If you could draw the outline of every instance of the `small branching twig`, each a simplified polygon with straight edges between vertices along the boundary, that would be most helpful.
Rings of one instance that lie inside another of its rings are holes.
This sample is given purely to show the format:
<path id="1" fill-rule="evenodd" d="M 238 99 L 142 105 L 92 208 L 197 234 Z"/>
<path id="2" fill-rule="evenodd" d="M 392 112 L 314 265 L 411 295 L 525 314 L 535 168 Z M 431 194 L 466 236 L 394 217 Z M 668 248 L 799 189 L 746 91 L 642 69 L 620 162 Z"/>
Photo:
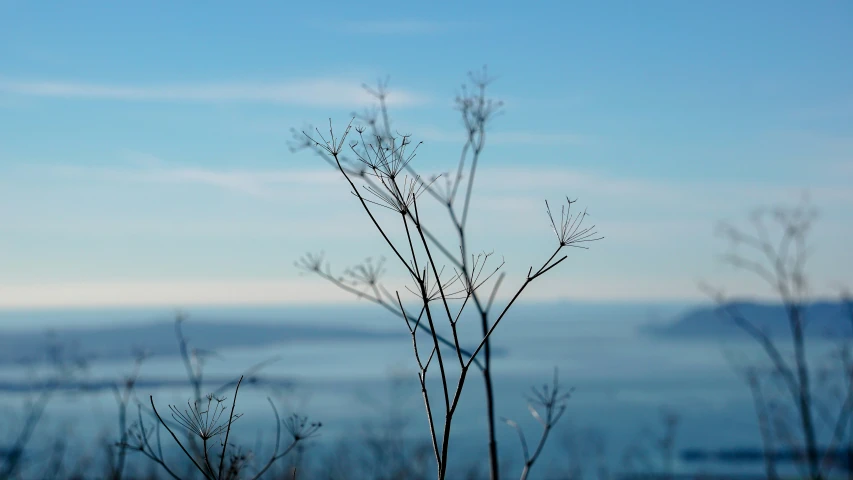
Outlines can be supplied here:
<path id="1" fill-rule="evenodd" d="M 201 442 L 203 453 L 201 458 L 192 455 L 169 424 L 159 413 L 154 402 L 153 396 L 149 396 L 150 405 L 158 422 L 153 430 L 143 424 L 140 405 L 138 422 L 131 427 L 127 437 L 134 440 L 123 445 L 131 451 L 137 451 L 163 467 L 169 475 L 176 479 L 180 478 L 166 462 L 160 440 L 159 429 L 161 425 L 167 430 L 175 442 L 196 469 L 205 479 L 214 480 L 236 479 L 248 466 L 253 454 L 229 443 L 229 438 L 232 424 L 243 415 L 235 412 L 237 395 L 244 377 L 242 375 L 236 384 L 230 407 L 226 404 L 226 398 L 208 394 L 203 402 L 188 401 L 186 408 L 169 405 L 173 421 L 186 433 Z M 306 417 L 294 415 L 282 421 L 272 401 L 268 398 L 276 420 L 276 439 L 275 448 L 269 458 L 251 479 L 257 480 L 277 461 L 288 455 L 301 442 L 317 436 L 322 425 L 317 422 L 308 422 Z M 214 446 L 214 440 L 220 438 L 221 452 L 218 467 L 214 467 L 208 451 Z M 282 425 L 291 437 L 291 442 L 287 447 L 281 450 Z M 151 443 L 152 435 L 156 440 L 156 449 Z"/>
<path id="2" fill-rule="evenodd" d="M 467 359 L 462 356 L 456 324 L 468 300 L 485 281 L 480 279 L 488 255 L 473 258 L 469 268 L 463 247 L 462 271 L 448 278 L 443 276 L 444 269 L 437 265 L 424 229 L 418 206 L 418 191 L 399 187 L 398 176 L 409 164 L 415 154 L 406 152 L 405 147 L 409 142 L 406 136 L 398 145 L 393 138 L 387 139 L 376 136 L 376 144 L 361 144 L 361 151 L 368 153 L 359 154 L 357 142 L 350 143 L 350 147 L 378 180 L 384 192 L 380 195 L 373 191 L 374 197 L 394 200 L 385 204 L 400 213 L 408 244 L 405 249 L 396 245 L 369 207 L 375 202 L 366 200 L 355 186 L 353 179 L 338 160 L 339 170 L 346 179 L 362 207 L 387 244 L 409 273 L 416 286 L 407 289 L 416 296 L 422 306 L 422 312 L 414 327 L 409 326 L 421 379 L 438 472 L 438 479 L 446 478 L 451 426 L 454 414 L 463 389 L 468 370 L 479 353 L 487 344 L 492 333 L 521 294 L 532 282 L 558 265 L 568 257 L 556 257 L 563 248 L 597 240 L 593 227 L 580 229 L 586 212 L 574 218 L 568 213 L 572 200 L 564 208 L 559 231 L 552 215 L 550 219 L 558 238 L 557 248 L 538 270 L 529 269 L 525 281 L 484 334 L 477 347 Z M 454 389 L 450 382 L 437 335 L 432 335 L 432 348 L 427 364 L 420 361 L 415 330 L 424 317 L 431 333 L 435 332 L 439 311 L 446 315 L 452 331 L 452 342 L 461 370 Z M 445 414 L 440 443 L 424 379 L 426 370 L 434 354 L 441 379 Z M 351 126 L 351 122 L 339 138 L 330 126 L 328 138 L 317 130 L 317 138 L 304 134 L 321 149 L 337 160 Z M 301 264 L 304 268 L 332 276 L 324 270 L 321 257 L 307 257 Z M 452 313 L 449 302 L 462 299 L 463 303 L 456 315 Z M 402 317 L 408 318 L 401 300 L 396 296 Z M 430 307 L 433 302 L 439 303 L 440 307 Z M 425 258 L 418 260 L 419 250 Z M 357 128 L 358 133 L 363 136 L 363 129 Z M 486 279 L 498 272 L 496 268 Z"/>
<path id="3" fill-rule="evenodd" d="M 675 476 L 675 444 L 679 417 L 676 412 L 668 408 L 662 408 L 660 412 L 663 431 L 659 436 L 649 427 L 642 428 L 634 441 L 629 444 L 622 456 L 623 468 L 629 471 L 636 470 L 636 466 L 642 466 L 645 473 L 657 476 L 661 471 L 670 480 Z M 654 453 L 648 449 L 650 445 L 654 448 Z M 659 459 L 657 463 L 654 459 L 655 455 Z"/>
<path id="4" fill-rule="evenodd" d="M 167 430 L 175 442 L 199 473 L 207 480 L 224 480 L 237 479 L 248 467 L 253 455 L 230 443 L 229 439 L 232 424 L 243 415 L 235 412 L 237 395 L 244 376 L 240 376 L 236 384 L 230 407 L 226 404 L 226 398 L 208 394 L 202 402 L 187 401 L 187 408 L 169 405 L 172 419 L 186 434 L 200 442 L 203 450 L 200 458 L 192 454 L 156 408 L 153 396 L 149 396 L 150 405 L 157 422 L 154 428 L 144 426 L 140 405 L 138 419 L 126 436 L 133 441 L 122 444 L 127 450 L 139 452 L 159 465 L 174 479 L 180 478 L 167 463 L 163 454 L 159 431 L 161 425 Z M 307 418 L 295 414 L 282 421 L 272 401 L 268 398 L 276 420 L 276 444 L 271 455 L 250 479 L 257 480 L 279 460 L 287 456 L 302 442 L 317 436 L 322 424 L 318 422 L 309 422 Z M 209 451 L 220 437 L 221 450 L 218 466 L 214 466 Z M 288 446 L 281 450 L 282 426 L 290 434 L 291 440 Z M 153 436 L 156 440 L 156 448 L 150 443 Z"/>
<path id="5" fill-rule="evenodd" d="M 789 327 L 794 355 L 792 361 L 785 358 L 777 344 L 766 331 L 740 312 L 719 289 L 703 287 L 719 305 L 721 310 L 740 328 L 756 341 L 771 362 L 777 375 L 783 380 L 797 413 L 804 445 L 803 452 L 808 469 L 808 476 L 813 480 L 820 480 L 824 478 L 815 422 L 816 403 L 814 396 L 810 367 L 806 350 L 805 329 L 807 323 L 805 307 L 809 299 L 809 285 L 805 269 L 806 261 L 811 253 L 807 245 L 807 239 L 817 213 L 805 200 L 801 205 L 789 208 L 782 207 L 758 209 L 751 216 L 753 234 L 729 224 L 721 224 L 718 232 L 730 242 L 731 251 L 723 257 L 723 261 L 741 270 L 749 272 L 766 282 L 779 297 L 784 307 Z M 767 222 L 774 222 L 779 232 L 779 239 L 773 242 Z"/>
<path id="6" fill-rule="evenodd" d="M 471 365 L 477 367 L 485 381 L 490 479 L 499 480 L 499 468 L 495 426 L 494 391 L 490 368 L 491 357 L 490 338 L 496 327 L 530 284 L 565 260 L 567 256 L 558 256 L 564 247 L 586 248 L 585 244 L 599 239 L 593 227 L 581 227 L 587 212 L 574 216 L 570 213 L 571 201 L 563 207 L 559 228 L 546 202 L 547 211 L 558 240 L 554 253 L 535 271 L 530 267 L 522 284 L 502 310 L 492 317 L 491 307 L 505 276 L 498 273 L 504 262 L 493 269 L 485 266 L 491 254 L 469 255 L 466 228 L 478 162 L 485 145 L 486 126 L 501 110 L 503 103 L 486 98 L 485 91 L 492 79 L 484 68 L 481 73 L 470 73 L 471 88 L 464 87 L 456 100 L 467 134 L 456 172 L 444 177 L 443 189 L 437 183 L 440 176 L 420 176 L 412 165 L 421 143 L 415 143 L 408 134 L 395 134 L 391 127 L 386 103 L 387 81 L 368 91 L 378 100 L 378 109 L 354 116 L 340 135 L 336 135 L 330 124 L 329 133 L 306 129 L 293 148 L 310 148 L 341 173 L 354 196 L 382 239 L 412 280 L 412 285 L 405 287 L 418 299 L 416 308 L 408 310 L 396 292 L 392 295 L 378 279 L 380 269 L 368 265 L 339 276 L 334 275 L 322 255 L 307 255 L 297 262 L 298 268 L 322 277 L 342 289 L 379 305 L 404 319 L 411 335 L 439 479 L 446 478 L 452 421 Z M 437 236 L 421 213 L 419 204 L 424 193 L 435 199 L 446 209 L 457 238 L 458 254 Z M 468 304 L 476 308 L 482 332 L 473 351 L 460 348 L 457 323 Z M 439 400 L 433 405 L 425 379 L 431 364 L 436 364 L 441 383 Z M 392 226 L 382 222 L 374 211 L 377 207 L 398 214 L 399 238 L 391 233 Z M 454 383 L 449 372 L 448 354 L 458 360 L 459 374 Z M 348 144 L 352 160 L 343 154 L 347 138 L 354 127 L 359 139 Z M 429 354 L 418 342 L 418 330 L 430 336 Z M 497 275 L 490 293 L 481 297 L 479 289 Z M 449 325 L 450 333 L 438 333 L 441 320 Z M 460 194 L 465 196 L 460 208 L 455 201 Z M 352 126 L 355 120 L 363 121 L 365 125 Z M 443 408 L 443 423 L 440 419 L 438 408 Z M 443 264 L 448 260 L 454 274 Z"/>
<path id="7" fill-rule="evenodd" d="M 0 480 L 6 480 L 18 477 L 23 466 L 26 452 L 35 431 L 42 419 L 48 404 L 60 387 L 73 381 L 76 375 L 87 368 L 85 359 L 71 352 L 62 344 L 53 340 L 46 348 L 47 358 L 51 371 L 47 379 L 38 379 L 33 382 L 33 390 L 37 391 L 34 397 L 27 403 L 23 417 L 23 425 L 4 455 L 0 460 Z"/>
<path id="8" fill-rule="evenodd" d="M 127 452 L 128 433 L 127 416 L 128 404 L 134 391 L 137 379 L 139 375 L 142 364 L 148 355 L 143 351 L 136 352 L 134 366 L 130 374 L 126 376 L 121 384 L 116 384 L 111 387 L 118 407 L 119 440 L 115 446 L 118 448 L 117 458 L 115 462 L 112 461 L 112 455 L 110 452 L 110 470 L 109 475 L 112 480 L 121 480 L 124 474 Z"/>
<path id="9" fill-rule="evenodd" d="M 524 480 L 528 478 L 531 468 L 538 458 L 553 428 L 560 420 L 567 407 L 567 402 L 571 395 L 572 391 L 563 392 L 559 386 L 557 369 L 555 366 L 552 385 L 544 384 L 541 389 L 532 388 L 532 396 L 528 398 L 528 408 L 531 414 L 542 426 L 542 432 L 532 452 L 529 450 L 525 435 L 520 427 L 515 421 L 504 418 L 503 421 L 516 430 L 520 441 L 524 462 L 523 468 L 520 479 Z"/>

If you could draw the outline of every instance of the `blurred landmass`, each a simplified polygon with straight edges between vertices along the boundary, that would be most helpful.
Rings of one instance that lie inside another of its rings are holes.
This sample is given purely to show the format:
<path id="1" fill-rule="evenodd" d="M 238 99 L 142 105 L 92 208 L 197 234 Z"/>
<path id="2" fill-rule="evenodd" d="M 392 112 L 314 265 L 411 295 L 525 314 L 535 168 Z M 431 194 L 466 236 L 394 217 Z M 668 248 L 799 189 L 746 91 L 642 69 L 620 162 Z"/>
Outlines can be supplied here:
<path id="1" fill-rule="evenodd" d="M 15 331 L 3 332 L 0 336 L 0 364 L 27 364 L 38 363 L 48 360 L 52 345 L 60 345 L 82 358 L 104 360 L 130 358 L 137 352 L 143 351 L 149 355 L 179 355 L 174 322 L 159 322 L 150 324 L 118 326 L 100 326 L 32 331 Z M 334 325 L 314 325 L 306 323 L 285 323 L 281 324 L 230 322 L 205 322 L 189 321 L 182 325 L 184 334 L 194 347 L 205 350 L 215 350 L 220 348 L 262 346 L 300 342 L 306 342 L 395 338 L 405 335 L 398 330 L 382 330 Z"/>
<path id="2" fill-rule="evenodd" d="M 745 301 L 737 301 L 722 305 L 699 307 L 688 311 L 671 322 L 665 324 L 645 325 L 640 329 L 644 333 L 657 336 L 679 338 L 713 338 L 743 336 L 744 332 L 730 316 L 730 312 L 735 312 L 762 330 L 772 338 L 790 337 L 790 329 L 785 306 L 781 304 L 764 303 Z M 846 306 L 840 302 L 822 301 L 804 305 L 803 312 L 806 326 L 805 331 L 806 335 L 813 338 L 821 337 L 848 338 L 853 337 L 853 321 L 846 312 Z"/>

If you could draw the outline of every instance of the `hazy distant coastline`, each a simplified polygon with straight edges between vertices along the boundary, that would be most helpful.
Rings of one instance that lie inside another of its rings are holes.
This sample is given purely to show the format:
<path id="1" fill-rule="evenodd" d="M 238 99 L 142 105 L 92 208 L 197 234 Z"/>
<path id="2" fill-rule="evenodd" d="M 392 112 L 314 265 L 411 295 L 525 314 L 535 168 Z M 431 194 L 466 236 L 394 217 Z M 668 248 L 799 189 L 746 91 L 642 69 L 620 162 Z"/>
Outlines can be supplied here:
<path id="1" fill-rule="evenodd" d="M 692 339 L 741 337 L 745 334 L 735 323 L 727 313 L 725 308 L 732 308 L 745 318 L 774 338 L 790 336 L 790 331 L 784 305 L 743 301 L 729 303 L 725 307 L 713 306 L 694 308 L 672 321 L 665 324 L 647 325 L 640 328 L 641 333 L 662 337 Z M 812 303 L 805 306 L 804 312 L 806 323 L 806 335 L 812 338 L 842 337 L 847 338 L 853 337 L 853 320 L 843 303 L 825 301 Z"/>
<path id="2" fill-rule="evenodd" d="M 144 325 L 109 326 L 68 329 L 53 329 L 40 331 L 4 332 L 0 337 L 0 364 L 41 362 L 47 358 L 48 350 L 51 345 L 58 344 L 72 356 L 94 359 L 118 359 L 131 357 L 135 352 L 143 351 L 151 355 L 175 355 L 179 354 L 174 322 L 158 322 Z M 231 322 L 198 322 L 190 321 L 183 324 L 183 333 L 195 348 L 206 350 L 234 347 L 266 346 L 296 342 L 308 342 L 379 339 L 404 337 L 405 331 L 387 329 L 383 330 L 332 325 L 313 325 L 305 323 L 286 323 L 282 324 Z"/>

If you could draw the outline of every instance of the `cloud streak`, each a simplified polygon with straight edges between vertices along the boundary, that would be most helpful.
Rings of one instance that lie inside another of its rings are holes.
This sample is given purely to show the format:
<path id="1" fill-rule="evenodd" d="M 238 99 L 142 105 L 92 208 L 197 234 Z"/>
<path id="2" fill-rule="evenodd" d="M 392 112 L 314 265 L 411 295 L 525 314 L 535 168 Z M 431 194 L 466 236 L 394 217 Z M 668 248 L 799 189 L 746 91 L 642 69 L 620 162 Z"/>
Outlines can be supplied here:
<path id="1" fill-rule="evenodd" d="M 358 107 L 375 104 L 375 98 L 363 89 L 361 82 L 326 78 L 265 83 L 218 83 L 137 85 L 41 80 L 13 80 L 0 77 L 0 92 L 16 95 L 55 98 L 145 102 L 195 102 L 199 103 L 230 102 L 261 103 L 316 107 Z M 400 108 L 428 103 L 428 97 L 423 94 L 402 89 L 396 89 L 388 94 L 388 104 Z"/>
<path id="2" fill-rule="evenodd" d="M 545 132 L 504 130 L 506 131 L 489 131 L 488 136 L 488 143 L 496 145 L 525 145 L 548 146 L 579 145 L 591 143 L 591 137 L 581 134 L 569 132 Z M 464 132 L 444 130 L 432 127 L 415 127 L 408 130 L 420 139 L 427 141 L 461 143 L 466 140 Z"/>
<path id="3" fill-rule="evenodd" d="M 665 205 L 684 207 L 686 201 L 692 207 L 703 207 L 718 211 L 721 206 L 739 206 L 748 208 L 783 201 L 796 201 L 802 193 L 807 192 L 820 201 L 833 203 L 848 208 L 853 205 L 853 190 L 832 184 L 814 184 L 809 186 L 745 181 L 657 180 L 615 176 L 597 172 L 573 170 L 562 168 L 534 168 L 495 167 L 482 169 L 478 179 L 484 189 L 505 195 L 512 192 L 549 191 L 561 189 L 582 194 L 592 194 L 622 201 L 628 199 L 633 203 L 643 203 L 656 206 Z"/>
<path id="4" fill-rule="evenodd" d="M 331 169 L 325 170 L 296 170 L 274 169 L 265 170 L 251 169 L 216 169 L 176 166 L 160 161 L 155 164 L 133 168 L 121 167 L 113 168 L 56 166 L 51 168 L 55 173 L 78 176 L 103 178 L 112 181 L 130 181 L 169 184 L 187 184 L 205 186 L 261 198 L 268 198 L 295 186 L 324 186 L 341 181 L 337 172 Z"/>
<path id="5" fill-rule="evenodd" d="M 353 298 L 344 292 L 329 289 L 325 283 L 316 279 L 283 279 L 279 280 L 246 280 L 216 281 L 202 280 L 162 281 L 75 282 L 39 284 L 0 284 L 0 289 L 5 293 L 0 299 L 0 309 L 11 308 L 43 308 L 82 307 L 96 305 L 101 307 L 158 306 L 237 305 L 307 304 L 326 302 L 353 302 Z"/>
<path id="6" fill-rule="evenodd" d="M 0 309 L 99 307 L 183 307 L 204 306 L 357 304 L 358 300 L 346 292 L 332 288 L 323 280 L 306 277 L 297 279 L 255 280 L 231 280 L 133 281 L 41 283 L 35 284 L 0 284 L 0 289 L 5 293 L 0 299 Z M 704 299 L 693 285 L 682 282 L 650 282 L 648 277 L 623 277 L 614 282 L 613 278 L 596 277 L 570 282 L 569 286 L 558 282 L 545 283 L 527 295 L 528 300 L 548 301 L 574 299 L 611 301 L 616 300 L 638 300 L 642 301 Z M 507 300 L 508 294 L 501 294 L 498 300 Z"/>
<path id="7" fill-rule="evenodd" d="M 349 33 L 375 35 L 414 35 L 435 34 L 457 29 L 469 25 L 463 22 L 441 21 L 430 21 L 405 19 L 391 20 L 355 21 L 342 22 L 338 27 L 342 30 Z"/>
<path id="8" fill-rule="evenodd" d="M 58 257 L 78 281 L 36 284 L 17 277 L 39 278 L 39 268 L 51 273 L 56 268 L 52 258 L 41 260 L 26 243 L 12 244 L 7 260 L 35 256 L 9 271 L 0 307 L 91 305 L 145 305 L 227 303 L 339 302 L 348 299 L 319 284 L 308 287 L 284 268 L 274 268 L 286 277 L 272 280 L 262 273 L 285 252 L 339 245 L 342 257 L 357 251 L 375 252 L 376 232 L 365 221 L 346 184 L 333 169 L 233 169 L 169 164 L 149 155 L 135 154 L 130 165 L 111 167 L 51 167 L 48 171 L 29 169 L 38 178 L 71 173 L 75 190 L 33 193 L 34 204 L 16 214 L 11 209 L 4 222 L 12 237 L 41 239 L 35 245 L 54 245 L 95 240 L 102 246 L 119 239 L 126 250 L 147 260 L 142 272 L 172 272 L 161 281 L 102 281 L 114 267 L 71 268 L 76 262 L 133 265 L 122 253 L 70 250 L 82 259 Z M 799 189 L 786 185 L 655 180 L 550 167 L 509 168 L 487 167 L 480 172 L 471 222 L 472 243 L 506 255 L 513 269 L 540 261 L 532 245 L 549 245 L 552 239 L 544 209 L 544 198 L 558 202 L 563 195 L 579 196 L 606 239 L 587 254 L 572 257 L 572 268 L 535 294 L 537 299 L 579 298 L 616 299 L 691 298 L 699 294 L 694 282 L 696 275 L 715 274 L 713 253 L 725 247 L 712 237 L 713 225 L 721 218 L 740 220 L 752 206 L 798 198 Z M 816 185 L 810 191 L 824 214 L 814 236 L 821 253 L 816 258 L 815 278 L 841 278 L 851 259 L 842 240 L 850 236 L 849 217 L 853 194 L 839 187 Z M 154 193 L 167 201 L 168 211 L 139 207 L 139 201 Z M 756 291 L 751 286 L 734 283 L 737 277 L 727 273 L 724 282 L 738 292 Z M 199 270 L 216 272 L 209 281 L 171 280 L 197 274 Z M 455 235 L 438 221 L 438 234 Z M 168 188 L 149 189 L 155 182 Z M 815 286 L 817 292 L 827 291 L 823 284 Z M 205 248 L 195 250 L 200 238 Z M 78 277 L 82 271 L 95 278 Z M 116 212 L 105 212 L 108 203 Z M 162 248 L 163 241 L 175 247 Z"/>
<path id="9" fill-rule="evenodd" d="M 819 200 L 848 208 L 853 205 L 853 190 L 835 185 L 813 185 L 809 188 L 779 184 L 762 184 L 751 182 L 665 181 L 609 175 L 605 173 L 553 167 L 520 168 L 516 167 L 483 167 L 477 175 L 478 190 L 490 200 L 485 204 L 494 204 L 506 209 L 505 204 L 514 204 L 518 208 L 526 208 L 524 202 L 556 191 L 572 195 L 593 196 L 620 203 L 630 198 L 632 204 L 658 208 L 665 206 L 672 210 L 690 209 L 719 211 L 723 207 L 751 207 L 798 197 L 806 191 Z M 56 166 L 51 169 L 57 173 L 107 178 L 113 180 L 202 185 L 258 197 L 272 197 L 296 186 L 314 189 L 340 190 L 342 179 L 339 173 L 331 168 L 291 169 L 215 169 L 175 164 L 147 154 L 133 152 L 129 155 L 135 166 L 113 167 L 88 167 Z"/>

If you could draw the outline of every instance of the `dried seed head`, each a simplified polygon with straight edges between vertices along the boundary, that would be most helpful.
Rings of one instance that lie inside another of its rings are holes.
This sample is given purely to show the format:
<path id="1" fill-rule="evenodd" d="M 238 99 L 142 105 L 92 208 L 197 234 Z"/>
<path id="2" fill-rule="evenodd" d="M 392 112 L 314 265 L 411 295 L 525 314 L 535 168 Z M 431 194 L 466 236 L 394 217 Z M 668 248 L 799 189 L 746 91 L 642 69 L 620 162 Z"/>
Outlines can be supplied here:
<path id="1" fill-rule="evenodd" d="M 603 239 L 605 237 L 597 237 L 598 233 L 595 230 L 595 225 L 586 228 L 582 228 L 583 221 L 588 215 L 587 211 L 585 210 L 579 214 L 572 214 L 570 206 L 578 200 L 572 201 L 566 196 L 567 204 L 562 206 L 559 224 L 558 226 L 549 204 L 546 199 L 546 211 L 550 220 L 551 226 L 556 236 L 561 247 L 589 248 L 581 244 L 595 241 Z"/>
<path id="2" fill-rule="evenodd" d="M 335 137 L 331 119 L 329 121 L 329 136 L 328 140 L 317 128 L 314 129 L 316 133 L 316 138 L 303 131 L 303 135 L 315 146 L 321 150 L 329 154 L 333 157 L 337 158 L 340 153 L 343 149 L 344 142 L 352 127 L 352 120 L 347 126 L 343 134 L 338 138 Z"/>
<path id="3" fill-rule="evenodd" d="M 319 273 L 323 271 L 325 258 L 324 257 L 324 252 L 314 253 L 309 252 L 305 254 L 296 261 L 294 262 L 294 266 L 306 273 Z M 325 270 L 329 269 L 327 261 L 325 264 Z"/>
<path id="4" fill-rule="evenodd" d="M 384 267 L 386 260 L 384 257 L 380 257 L 375 263 L 372 257 L 367 257 L 363 263 L 347 268 L 343 273 L 349 280 L 352 285 L 357 287 L 362 286 L 370 288 L 377 286 L 381 277 L 386 271 Z"/>
<path id="5" fill-rule="evenodd" d="M 405 287 L 408 291 L 416 296 L 426 303 L 443 298 L 446 300 L 456 300 L 466 298 L 467 293 L 464 281 L 461 277 L 461 273 L 454 271 L 453 275 L 443 279 L 445 267 L 438 270 L 438 279 L 427 266 L 420 273 L 420 278 L 413 277 L 417 285 L 415 290 L 407 286 Z"/>
<path id="6" fill-rule="evenodd" d="M 375 133 L 371 141 L 365 140 L 364 135 L 360 133 L 361 142 L 353 142 L 349 145 L 357 158 L 369 169 L 367 173 L 381 179 L 394 180 L 402 173 L 416 156 L 418 147 L 424 142 L 415 143 L 414 149 L 408 150 L 412 142 L 410 135 L 405 135 L 386 137 Z"/>
<path id="7" fill-rule="evenodd" d="M 461 112 L 469 137 L 473 137 L 478 131 L 482 131 L 492 118 L 502 113 L 503 102 L 485 98 L 485 88 L 495 79 L 488 74 L 487 67 L 483 68 L 480 72 L 469 72 L 469 79 L 471 86 L 463 85 L 460 92 L 456 98 L 456 108 Z"/>
<path id="8" fill-rule="evenodd" d="M 365 201 L 402 214 L 407 214 L 414 203 L 421 194 L 429 188 L 432 183 L 423 182 L 420 176 L 410 177 L 406 175 L 401 180 L 388 178 L 379 176 L 381 188 L 376 188 L 372 186 L 365 186 L 365 190 L 373 196 L 375 200 L 364 198 Z"/>
<path id="9" fill-rule="evenodd" d="M 494 268 L 486 271 L 486 266 L 493 252 L 487 253 L 484 252 L 476 255 L 471 254 L 470 276 L 466 276 L 457 272 L 463 284 L 465 292 L 470 296 L 476 290 L 490 279 L 502 268 L 505 263 L 504 259 Z"/>
<path id="10" fill-rule="evenodd" d="M 228 407 L 224 403 L 226 397 L 218 398 L 210 394 L 205 397 L 206 402 L 202 401 L 187 402 L 188 409 L 181 410 L 175 406 L 169 405 L 173 419 L 191 434 L 197 436 L 202 440 L 206 441 L 219 435 L 227 430 L 232 423 L 242 416 L 242 414 L 236 414 L 232 417 L 221 418 Z"/>
<path id="11" fill-rule="evenodd" d="M 322 422 L 309 422 L 307 417 L 294 414 L 282 421 L 287 431 L 288 431 L 295 441 L 305 440 L 318 435 L 317 433 L 322 426 Z"/>
<path id="12" fill-rule="evenodd" d="M 540 390 L 534 387 L 531 388 L 532 396 L 528 397 L 528 407 L 532 416 L 545 426 L 549 428 L 557 423 L 567 408 L 567 403 L 574 389 L 563 391 L 559 385 L 557 368 L 555 367 L 551 385 L 544 383 Z M 544 417 L 540 414 L 539 410 L 544 410 Z"/>

